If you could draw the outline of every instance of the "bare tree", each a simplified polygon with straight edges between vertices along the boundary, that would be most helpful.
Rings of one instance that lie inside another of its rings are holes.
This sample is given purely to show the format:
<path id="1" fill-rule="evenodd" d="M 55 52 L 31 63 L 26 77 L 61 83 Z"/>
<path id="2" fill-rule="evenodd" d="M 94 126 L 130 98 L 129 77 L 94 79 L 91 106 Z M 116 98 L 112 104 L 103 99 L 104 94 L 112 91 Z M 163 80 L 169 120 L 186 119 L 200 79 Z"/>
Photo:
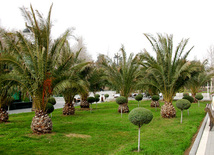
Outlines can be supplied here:
<path id="1" fill-rule="evenodd" d="M 81 51 L 78 58 L 81 60 L 88 61 L 86 62 L 92 61 L 92 59 L 91 55 L 87 52 L 87 48 L 84 42 L 84 39 L 82 37 L 78 37 L 77 39 L 76 37 L 77 43 L 78 44 L 76 44 L 71 48 L 75 50 L 73 51 L 79 51 L 81 48 Z"/>
<path id="2" fill-rule="evenodd" d="M 208 53 L 207 58 L 209 67 L 214 68 L 214 45 L 210 45 L 209 49 L 207 51 L 207 55 Z"/>

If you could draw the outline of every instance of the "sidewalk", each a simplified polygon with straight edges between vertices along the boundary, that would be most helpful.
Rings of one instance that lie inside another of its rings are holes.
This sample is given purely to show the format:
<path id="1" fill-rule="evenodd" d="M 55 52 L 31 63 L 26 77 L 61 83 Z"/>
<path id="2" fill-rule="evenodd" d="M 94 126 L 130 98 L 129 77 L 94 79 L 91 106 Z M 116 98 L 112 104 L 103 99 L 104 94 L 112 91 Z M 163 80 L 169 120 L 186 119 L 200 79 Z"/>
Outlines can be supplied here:
<path id="1" fill-rule="evenodd" d="M 214 155 L 214 132 L 213 128 L 210 132 L 210 130 L 209 124 L 210 120 L 209 115 L 207 114 L 204 119 L 194 143 L 189 154 L 190 155 Z"/>

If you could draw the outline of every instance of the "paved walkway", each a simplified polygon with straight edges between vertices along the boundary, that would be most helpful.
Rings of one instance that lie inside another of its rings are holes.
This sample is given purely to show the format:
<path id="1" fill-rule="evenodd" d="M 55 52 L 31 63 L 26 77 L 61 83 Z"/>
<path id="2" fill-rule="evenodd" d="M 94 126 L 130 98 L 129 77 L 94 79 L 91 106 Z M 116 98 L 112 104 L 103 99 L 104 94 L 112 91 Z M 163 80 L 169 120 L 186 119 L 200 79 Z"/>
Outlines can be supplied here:
<path id="1" fill-rule="evenodd" d="M 213 128 L 210 132 L 209 122 L 210 124 L 210 119 L 208 113 L 205 117 L 200 129 L 194 143 L 190 152 L 190 155 L 214 155 L 214 130 Z"/>

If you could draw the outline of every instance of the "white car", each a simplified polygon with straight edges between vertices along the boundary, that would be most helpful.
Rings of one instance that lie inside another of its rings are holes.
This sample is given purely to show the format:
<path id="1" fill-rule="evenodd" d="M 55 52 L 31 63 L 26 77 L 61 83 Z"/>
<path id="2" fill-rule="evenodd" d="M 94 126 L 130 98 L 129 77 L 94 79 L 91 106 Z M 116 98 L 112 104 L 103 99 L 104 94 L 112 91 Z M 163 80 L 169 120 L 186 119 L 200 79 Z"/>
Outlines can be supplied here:
<path id="1" fill-rule="evenodd" d="M 120 94 L 116 94 L 112 96 L 114 96 L 114 98 L 120 97 Z"/>

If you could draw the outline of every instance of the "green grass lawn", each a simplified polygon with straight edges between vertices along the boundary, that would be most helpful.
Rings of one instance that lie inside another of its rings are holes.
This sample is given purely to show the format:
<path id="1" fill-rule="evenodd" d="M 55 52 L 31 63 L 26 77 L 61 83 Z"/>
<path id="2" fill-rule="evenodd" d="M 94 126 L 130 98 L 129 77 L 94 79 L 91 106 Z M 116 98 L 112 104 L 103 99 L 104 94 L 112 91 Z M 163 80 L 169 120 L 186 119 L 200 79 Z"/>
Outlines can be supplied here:
<path id="1" fill-rule="evenodd" d="M 83 111 L 78 107 L 76 107 L 76 113 L 72 116 L 62 116 L 62 109 L 58 109 L 53 112 L 52 123 L 53 121 L 53 131 L 51 134 L 39 135 L 32 134 L 30 127 L 31 122 L 34 115 L 34 112 L 29 113 L 15 114 L 10 115 L 9 120 L 11 122 L 0 124 L 0 154 L 61 154 L 74 154 L 78 155 L 85 154 L 89 155 L 108 154 L 119 154 L 123 155 L 130 154 L 140 154 L 138 153 L 134 151 L 137 150 L 138 127 L 129 122 L 128 118 L 128 114 L 123 114 L 123 118 L 117 111 L 118 105 L 114 102 L 104 103 L 98 104 L 98 108 L 96 109 L 96 105 L 93 105 L 93 110 L 91 114 L 90 111 Z M 171 155 L 173 154 L 182 155 L 189 146 L 190 146 L 193 135 L 196 133 L 199 126 L 205 115 L 204 109 L 205 107 L 205 103 L 201 103 L 199 108 L 197 104 L 192 104 L 189 117 L 186 110 L 184 111 L 183 124 L 180 124 L 180 110 L 176 109 L 177 113 L 177 117 L 172 119 L 163 119 L 160 115 L 160 108 L 156 109 L 150 107 L 150 101 L 142 101 L 140 106 L 152 110 L 154 117 L 150 124 L 144 125 L 141 128 L 141 154 L 164 155 Z M 138 106 L 136 101 L 129 101 L 129 106 L 130 110 Z"/>

